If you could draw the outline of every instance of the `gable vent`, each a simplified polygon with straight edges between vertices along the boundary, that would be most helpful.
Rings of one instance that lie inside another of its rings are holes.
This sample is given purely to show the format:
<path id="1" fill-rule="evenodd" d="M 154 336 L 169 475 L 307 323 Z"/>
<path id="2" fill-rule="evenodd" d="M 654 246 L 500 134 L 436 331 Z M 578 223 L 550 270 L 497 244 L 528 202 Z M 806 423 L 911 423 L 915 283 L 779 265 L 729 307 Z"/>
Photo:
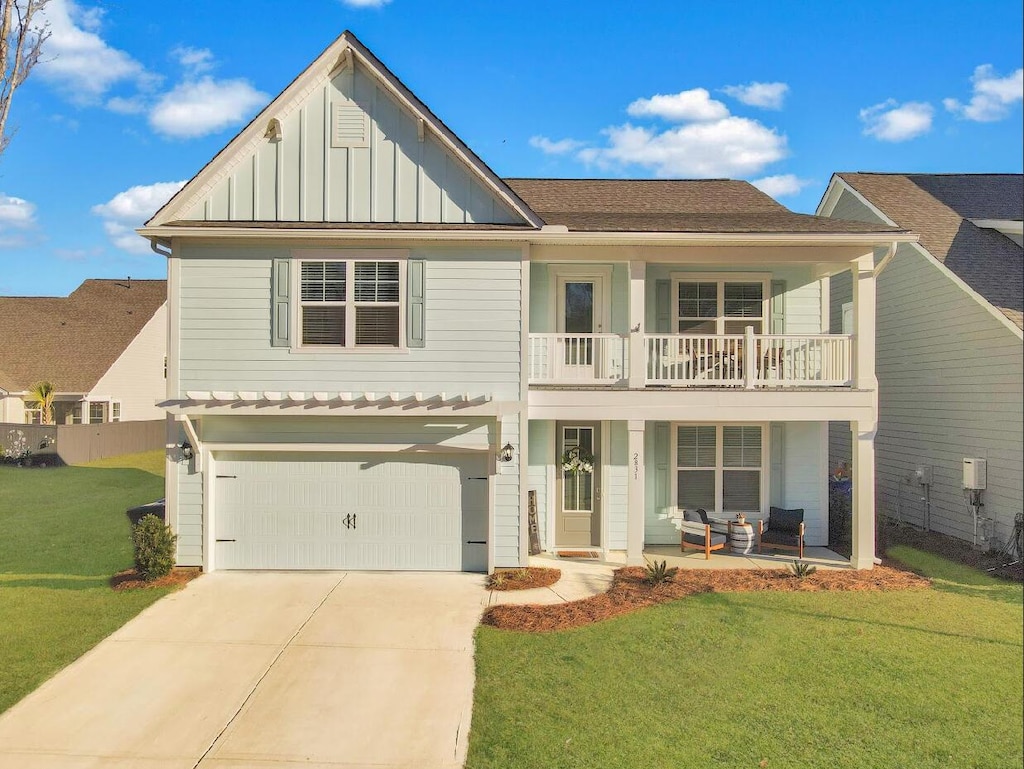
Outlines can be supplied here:
<path id="1" fill-rule="evenodd" d="M 333 103 L 332 147 L 364 147 L 369 146 L 369 116 L 358 104 L 351 102 Z"/>

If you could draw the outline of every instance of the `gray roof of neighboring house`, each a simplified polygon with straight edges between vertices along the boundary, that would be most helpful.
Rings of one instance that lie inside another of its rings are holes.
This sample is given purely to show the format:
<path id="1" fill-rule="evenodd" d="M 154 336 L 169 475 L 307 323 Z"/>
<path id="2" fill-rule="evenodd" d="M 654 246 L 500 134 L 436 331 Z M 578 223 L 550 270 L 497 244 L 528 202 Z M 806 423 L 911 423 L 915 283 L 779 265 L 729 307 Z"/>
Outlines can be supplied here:
<path id="1" fill-rule="evenodd" d="M 1019 327 L 1024 328 L 1024 265 L 1021 246 L 997 231 L 978 227 L 968 219 L 996 219 L 1020 221 L 1024 216 L 1024 176 L 1017 174 L 920 174 L 836 173 L 848 184 L 899 226 L 920 234 L 920 244 Z"/>
<path id="2" fill-rule="evenodd" d="M 87 280 L 67 297 L 0 297 L 0 371 L 0 385 L 11 392 L 22 392 L 41 381 L 50 381 L 60 393 L 88 393 L 127 347 L 166 300 L 166 280 Z"/>
<path id="3" fill-rule="evenodd" d="M 825 234 L 887 232 L 896 228 L 794 213 L 746 181 L 720 179 L 696 180 L 548 179 L 508 178 L 503 180 L 548 224 L 563 225 L 572 231 L 635 232 L 752 233 L 757 232 Z"/>

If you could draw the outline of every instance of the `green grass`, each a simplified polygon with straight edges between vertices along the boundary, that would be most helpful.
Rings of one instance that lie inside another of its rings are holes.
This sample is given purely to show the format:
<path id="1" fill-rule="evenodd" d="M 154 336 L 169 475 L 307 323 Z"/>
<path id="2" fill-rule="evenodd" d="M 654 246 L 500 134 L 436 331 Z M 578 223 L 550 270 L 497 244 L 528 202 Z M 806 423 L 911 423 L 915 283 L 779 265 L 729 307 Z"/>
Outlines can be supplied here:
<path id="1" fill-rule="evenodd" d="M 163 451 L 154 451 L 70 467 L 38 469 L 0 467 L 0 713 L 167 592 L 163 589 L 115 592 L 107 584 L 111 575 L 132 565 L 130 528 L 125 509 L 163 497 Z"/>
<path id="2" fill-rule="evenodd" d="M 1024 616 L 1021 586 L 1002 582 L 940 558 L 907 548 L 896 548 L 890 554 L 936 579 L 933 589 L 888 593 L 748 593 L 699 595 L 578 630 L 536 635 L 480 628 L 477 633 L 477 681 L 467 769 L 532 767 L 639 768 L 727 767 L 814 768 L 962 767 L 1004 769 L 1022 766 L 1024 705 Z"/>

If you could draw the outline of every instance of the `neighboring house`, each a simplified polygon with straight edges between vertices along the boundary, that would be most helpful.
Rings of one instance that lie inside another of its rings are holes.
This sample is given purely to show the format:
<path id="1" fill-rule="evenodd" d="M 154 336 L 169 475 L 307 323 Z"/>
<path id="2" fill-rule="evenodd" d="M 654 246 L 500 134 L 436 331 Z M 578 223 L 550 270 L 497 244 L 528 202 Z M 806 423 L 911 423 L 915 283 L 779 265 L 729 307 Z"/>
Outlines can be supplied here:
<path id="1" fill-rule="evenodd" d="M 861 276 L 853 314 L 855 334 L 874 340 L 874 248 L 915 238 L 893 227 L 796 215 L 743 181 L 501 179 L 350 33 L 344 33 L 140 230 L 168 259 L 169 301 L 168 411 L 171 416 L 167 473 L 168 520 L 178 533 L 178 561 L 211 570 L 316 568 L 482 570 L 527 563 L 529 502 L 535 497 L 541 545 L 548 550 L 586 550 L 641 564 L 645 545 L 679 543 L 676 529 L 660 516 L 683 507 L 764 518 L 770 505 L 805 509 L 808 544 L 827 544 L 828 420 L 857 422 L 853 564 L 870 569 L 874 556 L 873 436 L 876 413 L 873 345 L 828 333 L 822 278 L 854 267 Z M 593 471 L 564 472 L 563 461 L 578 455 Z"/>
<path id="2" fill-rule="evenodd" d="M 1024 510 L 1024 426 L 1024 357 L 1022 311 L 1024 304 L 1024 252 L 1021 245 L 1024 204 L 1024 177 L 1018 174 L 899 174 L 841 173 L 834 176 L 817 212 L 823 215 L 906 228 L 920 234 L 920 242 L 901 245 L 878 279 L 877 365 L 880 399 L 877 450 L 878 505 L 885 515 L 967 540 L 986 546 L 1005 541 L 1013 530 L 1015 514 Z M 963 458 L 987 459 L 987 480 L 978 532 L 963 488 Z M 843 331 L 843 307 L 851 301 L 849 273 L 831 278 L 832 332 Z M 849 457 L 847 425 L 833 425 L 833 459 L 840 462 Z"/>
<path id="3" fill-rule="evenodd" d="M 47 381 L 55 385 L 54 421 L 62 424 L 163 419 L 165 412 L 156 406 L 166 390 L 164 371 L 166 351 L 166 280 L 105 280 L 89 279 L 67 297 L 0 297 L 0 423 L 39 423 L 40 411 L 26 395 L 36 383 Z"/>

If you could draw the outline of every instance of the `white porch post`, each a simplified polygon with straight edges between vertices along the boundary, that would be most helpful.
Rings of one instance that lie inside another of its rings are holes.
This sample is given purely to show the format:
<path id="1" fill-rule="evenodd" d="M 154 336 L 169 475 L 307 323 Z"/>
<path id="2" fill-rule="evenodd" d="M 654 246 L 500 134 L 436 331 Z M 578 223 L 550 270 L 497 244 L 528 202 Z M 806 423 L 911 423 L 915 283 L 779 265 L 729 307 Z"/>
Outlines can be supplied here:
<path id="1" fill-rule="evenodd" d="M 873 569 L 875 554 L 875 460 L 874 441 L 878 424 L 874 421 L 851 422 L 852 442 L 852 546 L 851 563 L 855 569 Z"/>
<path id="2" fill-rule="evenodd" d="M 629 370 L 628 382 L 630 389 L 643 389 L 646 385 L 646 374 L 645 309 L 646 279 L 646 261 L 630 261 L 628 265 L 629 273 Z"/>
<path id="3" fill-rule="evenodd" d="M 644 446 L 645 422 L 641 420 L 629 420 L 628 425 L 628 482 L 627 486 L 628 496 L 627 519 L 627 565 L 640 565 L 644 564 L 643 555 L 645 507 L 645 482 L 644 469 L 645 465 Z"/>
<path id="4" fill-rule="evenodd" d="M 869 254 L 857 260 L 852 269 L 852 284 L 855 346 L 854 355 L 854 384 L 857 389 L 868 390 L 877 390 L 877 380 L 875 374 L 876 351 L 875 346 L 876 296 L 873 255 Z"/>

